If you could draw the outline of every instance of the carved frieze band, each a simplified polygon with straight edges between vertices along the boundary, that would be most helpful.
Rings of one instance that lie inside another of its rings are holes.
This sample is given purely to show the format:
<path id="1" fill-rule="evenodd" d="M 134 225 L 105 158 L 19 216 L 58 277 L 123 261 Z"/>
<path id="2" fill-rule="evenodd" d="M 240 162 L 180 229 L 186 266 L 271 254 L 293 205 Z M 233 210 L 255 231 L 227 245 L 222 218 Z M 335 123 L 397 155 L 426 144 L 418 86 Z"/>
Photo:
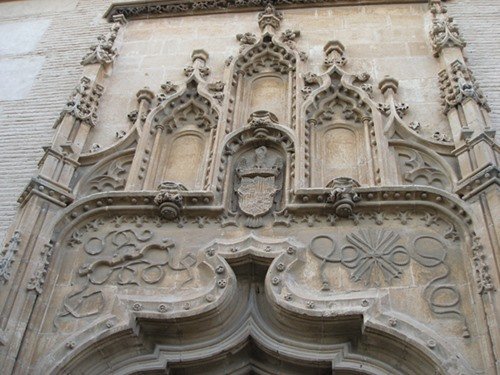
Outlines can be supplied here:
<path id="1" fill-rule="evenodd" d="M 293 8 L 311 6 L 329 6 L 352 5 L 352 0 L 200 0 L 195 1 L 169 0 L 139 0 L 127 4 L 119 3 L 114 4 L 106 11 L 105 16 L 110 21 L 114 15 L 123 15 L 128 19 L 158 17 L 170 17 L 183 16 L 193 14 L 206 14 L 222 12 L 235 12 L 245 10 L 251 11 L 261 9 L 270 3 L 282 8 Z M 388 0 L 362 0 L 361 4 L 383 4 L 388 2 Z M 399 0 L 398 3 L 411 3 L 420 2 L 424 3 L 428 0 Z"/>

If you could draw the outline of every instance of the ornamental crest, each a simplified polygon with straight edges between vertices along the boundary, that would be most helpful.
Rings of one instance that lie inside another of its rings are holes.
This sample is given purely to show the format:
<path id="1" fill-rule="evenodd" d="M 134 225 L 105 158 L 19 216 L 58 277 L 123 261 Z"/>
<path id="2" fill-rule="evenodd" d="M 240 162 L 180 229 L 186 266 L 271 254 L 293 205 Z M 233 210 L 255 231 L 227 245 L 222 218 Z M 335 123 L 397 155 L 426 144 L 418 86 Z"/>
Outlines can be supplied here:
<path id="1" fill-rule="evenodd" d="M 244 214 L 248 215 L 247 226 L 252 227 L 261 227 L 261 218 L 271 210 L 275 201 L 276 194 L 281 190 L 281 183 L 279 182 L 284 163 L 282 157 L 269 155 L 268 150 L 265 146 L 260 146 L 252 153 L 251 157 L 243 157 L 236 166 L 236 173 L 240 180 L 239 186 L 235 189 L 238 197 L 238 206 Z"/>

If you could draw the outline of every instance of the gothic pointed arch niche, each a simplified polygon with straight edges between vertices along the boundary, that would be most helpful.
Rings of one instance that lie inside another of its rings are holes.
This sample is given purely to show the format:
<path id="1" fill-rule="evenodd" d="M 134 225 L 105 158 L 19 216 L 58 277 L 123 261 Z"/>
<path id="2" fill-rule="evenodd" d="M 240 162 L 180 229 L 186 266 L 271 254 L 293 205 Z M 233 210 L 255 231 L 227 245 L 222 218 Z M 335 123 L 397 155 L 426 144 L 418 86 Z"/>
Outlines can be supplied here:
<path id="1" fill-rule="evenodd" d="M 263 110 L 274 113 L 281 124 L 285 124 L 290 127 L 294 126 L 296 98 L 296 70 L 297 62 L 301 59 L 305 59 L 305 55 L 295 49 L 295 39 L 299 37 L 300 32 L 287 30 L 280 35 L 276 35 L 282 19 L 282 13 L 269 6 L 259 14 L 259 23 L 262 33 L 260 37 L 248 32 L 244 34 L 238 34 L 237 39 L 241 45 L 240 51 L 236 58 L 228 60 L 230 71 L 230 94 L 231 99 L 229 103 L 230 114 L 228 118 L 229 132 L 242 127 L 252 112 Z"/>
<path id="2" fill-rule="evenodd" d="M 207 189 L 212 161 L 211 155 L 214 149 L 220 110 L 218 101 L 210 93 L 210 88 L 216 84 L 208 83 L 204 78 L 210 73 L 206 63 L 208 54 L 200 49 L 192 53 L 193 64 L 187 67 L 184 71 L 188 78 L 179 91 L 174 94 L 159 99 L 159 105 L 151 112 L 146 121 L 146 129 L 149 129 L 149 136 L 143 143 L 144 151 L 151 167 L 147 171 L 145 178 L 145 188 L 154 189 L 165 181 L 172 181 L 183 185 L 189 190 L 199 191 Z M 176 91 L 173 85 L 171 91 Z"/>
<path id="3" fill-rule="evenodd" d="M 224 143 L 223 155 L 221 161 L 222 168 L 218 178 L 217 190 L 228 192 L 224 199 L 228 202 L 229 213 L 233 215 L 240 214 L 246 217 L 246 227 L 257 228 L 262 226 L 264 218 L 274 212 L 282 210 L 287 201 L 287 192 L 293 184 L 293 171 L 295 151 L 293 139 L 293 135 L 287 131 L 285 127 L 279 124 L 276 115 L 266 111 L 257 111 L 252 114 L 246 127 L 230 134 L 225 138 Z M 225 188 L 221 189 L 223 180 Z"/>
<path id="4" fill-rule="evenodd" d="M 304 118 L 306 123 L 304 136 L 305 140 L 305 177 L 311 187 L 326 187 L 329 182 L 336 178 L 345 177 L 353 179 L 362 185 L 374 183 L 375 169 L 374 146 L 373 115 L 375 105 L 370 99 L 365 91 L 354 83 L 364 83 L 369 79 L 369 75 L 365 73 L 357 75 L 349 74 L 340 68 L 346 63 L 343 45 L 337 41 L 332 41 L 327 43 L 324 49 L 327 71 L 320 75 L 309 73 L 304 75 L 304 87 L 302 91 L 305 99 L 305 109 Z"/>

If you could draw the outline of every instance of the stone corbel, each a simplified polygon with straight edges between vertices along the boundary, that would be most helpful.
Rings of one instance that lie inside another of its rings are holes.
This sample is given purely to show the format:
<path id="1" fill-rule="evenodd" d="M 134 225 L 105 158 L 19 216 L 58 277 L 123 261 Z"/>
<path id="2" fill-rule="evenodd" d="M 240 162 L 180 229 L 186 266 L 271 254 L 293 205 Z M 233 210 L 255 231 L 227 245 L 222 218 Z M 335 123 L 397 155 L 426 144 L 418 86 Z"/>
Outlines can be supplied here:
<path id="1" fill-rule="evenodd" d="M 168 181 L 161 184 L 158 188 L 159 192 L 154 199 L 154 203 L 159 207 L 162 217 L 167 220 L 170 221 L 174 220 L 178 218 L 183 208 L 184 202 L 183 197 L 180 192 L 188 190 L 183 186 L 184 185 L 173 182 Z"/>
<path id="2" fill-rule="evenodd" d="M 340 177 L 334 179 L 327 184 L 327 188 L 332 188 L 326 200 L 328 203 L 332 205 L 332 210 L 340 217 L 346 218 L 352 216 L 354 205 L 361 200 L 354 188 L 360 187 L 358 182 L 350 178 L 344 177 Z"/>

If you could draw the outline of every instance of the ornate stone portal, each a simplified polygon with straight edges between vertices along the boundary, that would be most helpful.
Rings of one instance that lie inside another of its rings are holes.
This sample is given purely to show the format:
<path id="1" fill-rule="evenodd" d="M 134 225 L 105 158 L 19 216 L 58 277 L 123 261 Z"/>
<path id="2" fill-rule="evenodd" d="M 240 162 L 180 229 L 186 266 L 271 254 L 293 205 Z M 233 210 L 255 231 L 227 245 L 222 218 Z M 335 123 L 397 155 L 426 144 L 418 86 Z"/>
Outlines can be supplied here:
<path id="1" fill-rule="evenodd" d="M 348 72 L 347 48 L 338 41 L 326 42 L 323 74 L 306 72 L 307 54 L 298 49 L 299 31 L 280 30 L 284 15 L 269 4 L 258 16 L 260 35 L 238 33 L 239 53 L 227 60 L 224 80 L 211 81 L 207 51 L 195 50 L 182 83 L 165 82 L 157 95 L 146 88 L 137 93 L 138 107 L 128 118 L 134 123 L 110 148 L 82 152 L 89 133 L 98 124 L 97 107 L 106 85 L 105 74 L 118 54 L 113 45 L 126 21 L 117 16 L 110 32 L 84 58 L 85 74 L 56 123 L 57 135 L 41 161 L 40 171 L 20 197 L 20 212 L 0 261 L 2 319 L 0 353 L 5 373 L 101 374 L 160 373 L 183 374 L 261 373 L 266 374 L 494 374 L 498 369 L 499 342 L 498 268 L 494 253 L 498 248 L 498 151 L 487 118 L 489 108 L 462 56 L 463 41 L 438 0 L 430 3 L 434 23 L 431 30 L 432 46 L 446 68 L 439 75 L 451 135 L 421 134 L 417 125 L 404 122 L 409 107 L 397 100 L 398 81 L 387 77 L 378 84 L 385 102 L 375 102 L 369 74 Z"/>

